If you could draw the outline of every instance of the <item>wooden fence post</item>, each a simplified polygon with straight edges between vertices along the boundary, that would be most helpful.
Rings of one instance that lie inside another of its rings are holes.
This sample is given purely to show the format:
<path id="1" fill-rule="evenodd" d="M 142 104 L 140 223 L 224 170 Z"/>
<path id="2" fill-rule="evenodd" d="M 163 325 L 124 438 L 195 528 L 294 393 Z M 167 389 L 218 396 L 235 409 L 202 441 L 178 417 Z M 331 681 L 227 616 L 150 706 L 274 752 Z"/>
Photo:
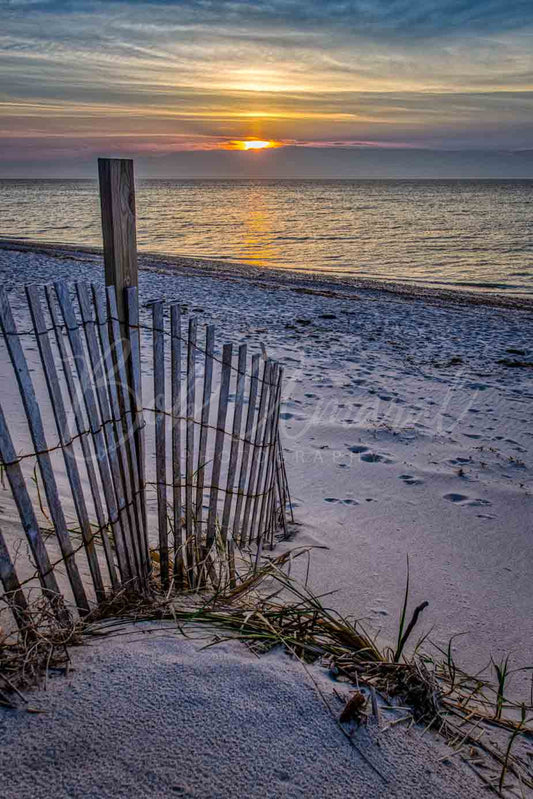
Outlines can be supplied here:
<path id="1" fill-rule="evenodd" d="M 98 167 L 106 285 L 113 285 L 116 290 L 119 317 L 123 331 L 126 320 L 124 302 L 124 289 L 138 286 L 138 267 L 137 262 L 135 196 L 133 159 L 98 158 Z"/>
<path id="2" fill-rule="evenodd" d="M 119 451 L 125 458 L 121 464 L 132 526 L 131 532 L 141 583 L 147 578 L 150 567 L 148 547 L 146 512 L 144 447 L 142 430 L 137 427 L 142 418 L 140 345 L 138 311 L 138 264 L 137 260 L 135 194 L 133 159 L 98 158 L 98 167 L 106 287 L 114 287 L 114 292 L 107 292 L 109 327 L 109 341 L 112 345 L 116 389 L 114 395 L 118 404 L 116 411 L 116 441 Z M 122 435 L 127 443 L 124 451 L 121 444 Z M 117 316 L 120 326 L 114 320 Z M 122 341 L 122 354 L 119 350 Z"/>

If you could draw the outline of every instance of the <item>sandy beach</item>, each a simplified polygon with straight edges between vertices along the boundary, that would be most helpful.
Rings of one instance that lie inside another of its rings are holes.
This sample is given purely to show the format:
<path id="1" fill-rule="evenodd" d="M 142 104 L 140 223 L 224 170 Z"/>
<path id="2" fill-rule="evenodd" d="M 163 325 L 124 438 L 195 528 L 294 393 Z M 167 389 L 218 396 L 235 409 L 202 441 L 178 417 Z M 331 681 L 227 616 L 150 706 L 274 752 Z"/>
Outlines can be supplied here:
<path id="1" fill-rule="evenodd" d="M 31 694 L 31 704 L 41 713 L 0 714 L 2 772 L 11 787 L 3 796 L 7 799 L 44 799 L 48 797 L 94 797 L 100 799 L 165 796 L 222 799 L 233 796 L 302 799 L 309 796 L 364 799 L 443 797 L 450 799 L 477 799 L 481 784 L 472 771 L 440 741 L 416 726 L 407 732 L 406 725 L 388 726 L 402 715 L 382 709 L 382 733 L 373 719 L 359 729 L 352 745 L 334 722 L 348 695 L 347 687 L 331 681 L 323 669 L 306 669 L 278 650 L 259 658 L 237 643 L 228 643 L 200 652 L 202 642 L 186 641 L 170 633 L 143 634 L 142 627 L 129 637 L 114 639 L 73 652 L 75 669 L 69 678 L 51 678 L 48 691 Z"/>
<path id="2" fill-rule="evenodd" d="M 509 655 L 512 670 L 533 664 L 532 537 L 533 334 L 531 301 L 515 298 L 505 301 L 480 293 L 414 291 L 405 287 L 336 280 L 195 260 L 142 256 L 140 278 L 141 305 L 155 298 L 181 302 L 183 311 L 217 326 L 218 341 L 246 342 L 258 352 L 261 344 L 285 366 L 282 415 L 282 437 L 297 524 L 292 541 L 278 547 L 317 545 L 310 566 L 310 584 L 317 593 L 336 592 L 327 598 L 328 605 L 362 620 L 385 645 L 394 643 L 410 557 L 411 607 L 425 600 L 430 603 L 418 626 L 438 646 L 445 648 L 453 635 L 456 660 L 471 672 Z M 0 273 L 21 328 L 27 318 L 22 287 L 27 282 L 47 283 L 58 279 L 103 282 L 101 255 L 85 250 L 1 246 Z M 455 776 L 444 792 L 445 776 L 432 769 L 435 784 L 425 789 L 406 780 L 352 796 L 475 796 L 476 786 Z M 283 790 L 281 776 L 271 790 L 254 794 L 244 782 L 240 789 L 246 795 L 309 796 L 309 783 L 289 781 Z M 186 646 L 175 642 L 157 650 L 158 670 L 192 657 Z M 237 673 L 247 672 L 247 654 L 228 652 L 197 668 L 203 679 L 233 656 L 240 662 Z M 8 531 L 16 529 L 16 512 L 6 490 L 2 490 L 2 524 Z M 530 675 L 523 671 L 512 675 L 512 693 L 528 699 Z M 80 664 L 80 678 L 103 690 L 91 660 Z M 74 674 L 68 687 L 54 688 L 51 701 L 68 691 L 82 693 Z M 302 703 L 310 685 L 301 686 L 288 665 L 292 687 Z M 200 783 L 175 791 L 178 796 L 205 796 Z M 4 403 L 16 410 L 16 386 L 5 385 Z M 148 646 L 143 643 L 136 655 L 120 649 L 119 658 L 148 658 Z M 324 786 L 319 796 L 347 795 L 341 781 L 330 793 Z M 258 666 L 264 680 L 269 667 L 279 676 L 279 663 Z M 321 767 L 326 775 L 336 754 L 328 753 Z M 310 758 L 316 743 L 304 741 L 302 745 Z M 40 795 L 33 784 L 18 796 Z M 96 656 L 109 665 L 111 657 L 101 649 Z M 156 701 L 175 701 L 161 689 Z M 215 787 L 210 796 L 229 795 Z M 427 757 L 418 752 L 415 768 Z M 357 758 L 347 750 L 341 757 Z"/>

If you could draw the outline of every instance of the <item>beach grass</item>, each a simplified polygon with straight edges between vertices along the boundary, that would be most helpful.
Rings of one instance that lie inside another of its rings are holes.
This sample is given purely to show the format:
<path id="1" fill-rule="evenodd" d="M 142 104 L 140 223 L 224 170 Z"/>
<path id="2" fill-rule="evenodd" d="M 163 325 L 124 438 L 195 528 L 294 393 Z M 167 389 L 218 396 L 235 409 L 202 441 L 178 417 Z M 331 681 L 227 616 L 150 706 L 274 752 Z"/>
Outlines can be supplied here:
<path id="1" fill-rule="evenodd" d="M 41 599 L 32 610 L 36 619 L 15 641 L 0 641 L 1 704 L 27 700 L 22 692 L 25 687 L 45 678 L 51 668 L 69 671 L 69 648 L 86 642 L 129 633 L 131 626 L 142 623 L 144 632 L 169 624 L 181 634 L 205 639 L 204 648 L 230 639 L 241 641 L 259 656 L 280 645 L 307 670 L 310 663 L 326 667 L 332 680 L 351 684 L 355 692 L 351 700 L 360 707 L 358 712 L 349 707 L 334 721 L 351 741 L 349 722 L 366 719 L 364 690 L 372 701 L 373 714 L 379 719 L 376 693 L 386 706 L 406 711 L 395 722 L 419 723 L 441 735 L 491 789 L 503 797 L 508 778 L 512 777 L 516 784 L 533 788 L 533 775 L 527 759 L 514 751 L 518 740 L 529 741 L 533 732 L 532 702 L 520 702 L 508 697 L 507 686 L 511 673 L 509 656 L 500 663 L 491 662 L 487 673 L 470 675 L 459 667 L 452 653 L 453 638 L 445 651 L 430 642 L 429 633 L 421 637 L 408 655 L 405 650 L 426 602 L 414 609 L 408 624 L 409 570 L 399 618 L 397 646 L 381 648 L 359 619 L 344 616 L 326 605 L 328 596 L 316 596 L 306 582 L 301 583 L 291 575 L 291 566 L 296 558 L 311 557 L 311 548 L 303 547 L 272 557 L 263 557 L 257 567 L 256 555 L 239 553 L 230 570 L 219 546 L 201 589 L 184 589 L 176 594 L 161 591 L 155 579 L 150 597 L 142 597 L 124 589 L 82 621 L 64 629 Z M 487 777 L 480 753 L 499 769 L 497 776 Z M 485 730 L 498 731 L 500 738 L 496 744 L 493 736 L 484 736 Z"/>

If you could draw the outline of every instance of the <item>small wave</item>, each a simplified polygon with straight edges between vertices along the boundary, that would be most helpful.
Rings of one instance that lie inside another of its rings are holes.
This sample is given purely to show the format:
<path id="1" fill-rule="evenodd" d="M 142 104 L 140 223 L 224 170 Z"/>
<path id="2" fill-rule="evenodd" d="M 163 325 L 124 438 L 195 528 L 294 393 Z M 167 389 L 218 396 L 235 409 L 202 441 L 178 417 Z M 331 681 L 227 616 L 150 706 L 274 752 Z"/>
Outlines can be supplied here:
<path id="1" fill-rule="evenodd" d="M 309 236 L 297 237 L 299 236 L 277 236 L 272 238 L 275 241 L 308 241 L 313 240 L 313 237 Z"/>
<path id="2" fill-rule="evenodd" d="M 436 281 L 443 287 L 530 295 L 533 277 L 529 262 L 531 251 L 530 210 L 533 182 L 504 181 L 496 183 L 449 181 L 295 181 L 174 181 L 170 179 L 141 183 L 138 222 L 138 239 L 143 248 L 177 255 L 185 253 L 212 259 L 255 263 L 267 268 L 281 265 L 304 271 L 364 275 L 375 279 L 408 281 L 424 285 Z M 0 182 L 3 236 L 17 238 L 72 240 L 82 243 L 101 245 L 96 182 L 28 181 Z"/>

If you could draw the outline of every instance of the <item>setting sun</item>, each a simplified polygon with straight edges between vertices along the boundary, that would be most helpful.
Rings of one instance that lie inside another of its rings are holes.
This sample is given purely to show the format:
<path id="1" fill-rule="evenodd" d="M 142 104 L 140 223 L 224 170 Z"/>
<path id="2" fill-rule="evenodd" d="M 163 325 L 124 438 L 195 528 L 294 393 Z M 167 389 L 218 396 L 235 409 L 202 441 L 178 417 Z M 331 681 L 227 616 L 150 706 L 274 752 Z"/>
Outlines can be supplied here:
<path id="1" fill-rule="evenodd" d="M 280 147 L 282 146 L 281 142 L 272 141 L 270 140 L 262 140 L 252 139 L 250 140 L 235 140 L 229 143 L 228 149 L 235 149 L 247 151 L 254 151 Z"/>
<path id="2" fill-rule="evenodd" d="M 243 148 L 246 150 L 250 150 L 263 149 L 268 148 L 273 146 L 273 143 L 269 141 L 253 140 L 255 141 L 243 141 Z"/>

